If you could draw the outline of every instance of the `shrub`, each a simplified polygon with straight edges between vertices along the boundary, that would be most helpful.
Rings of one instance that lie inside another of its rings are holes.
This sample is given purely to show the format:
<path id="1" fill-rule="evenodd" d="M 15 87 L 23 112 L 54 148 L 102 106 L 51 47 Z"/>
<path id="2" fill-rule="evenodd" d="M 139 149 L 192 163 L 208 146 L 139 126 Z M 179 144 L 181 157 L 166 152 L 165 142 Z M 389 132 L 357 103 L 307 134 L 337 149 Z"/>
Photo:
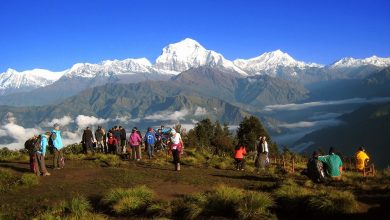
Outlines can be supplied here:
<path id="1" fill-rule="evenodd" d="M 236 218 L 238 215 L 237 208 L 240 203 L 240 201 L 244 198 L 244 194 L 242 190 L 237 188 L 221 185 L 215 189 L 215 191 L 207 196 L 207 202 L 204 211 L 206 215 L 213 216 L 217 216 L 232 217 Z"/>
<path id="2" fill-rule="evenodd" d="M 125 189 L 119 188 L 113 189 L 103 198 L 103 202 L 111 206 L 112 210 L 116 213 L 122 215 L 127 214 L 132 215 L 136 215 L 146 210 L 146 209 L 151 203 L 154 197 L 154 192 L 146 186 L 140 186 L 133 188 L 129 189 Z"/>
<path id="3" fill-rule="evenodd" d="M 19 178 L 10 171 L 5 169 L 1 169 L 0 167 L 0 193 L 2 192 L 6 192 L 10 190 L 16 186 L 18 182 Z"/>
<path id="4" fill-rule="evenodd" d="M 78 196 L 74 198 L 68 203 L 67 208 L 72 215 L 76 216 L 76 218 L 81 218 L 81 217 L 86 215 L 91 209 L 91 206 L 89 202 L 85 197 L 81 196 Z"/>
<path id="5" fill-rule="evenodd" d="M 29 187 L 36 185 L 40 184 L 39 183 L 39 180 L 37 176 L 36 175 L 31 173 L 27 173 L 22 175 L 20 180 L 22 185 Z"/>
<path id="6" fill-rule="evenodd" d="M 206 194 L 196 194 L 192 196 L 187 196 L 178 200 L 172 202 L 172 217 L 176 219 L 198 219 L 202 213 L 207 202 L 207 198 Z"/>
<path id="7" fill-rule="evenodd" d="M 308 197 L 312 196 L 314 193 L 310 190 L 304 187 L 298 185 L 292 181 L 290 181 L 287 178 L 286 182 L 274 191 L 274 194 L 277 198 L 279 203 L 285 208 L 289 210 L 297 210 L 303 208 L 305 208 L 305 203 Z"/>
<path id="8" fill-rule="evenodd" d="M 308 200 L 308 208 L 316 211 L 319 215 L 328 214 L 352 213 L 356 212 L 357 208 L 358 208 L 358 204 L 354 195 L 349 191 L 326 190 L 328 191 L 322 191 L 319 195 L 310 197 Z"/>
<path id="9" fill-rule="evenodd" d="M 121 162 L 120 158 L 116 155 L 108 154 L 97 154 L 96 157 L 99 161 L 104 163 L 105 164 L 110 167 L 119 167 Z"/>
<path id="10" fill-rule="evenodd" d="M 27 161 L 29 160 L 29 156 L 27 152 L 23 150 L 15 151 L 17 150 L 10 150 L 7 148 L 1 148 L 0 151 L 0 161 Z"/>
<path id="11" fill-rule="evenodd" d="M 200 194 L 196 194 L 192 196 L 188 196 L 172 202 L 172 217 L 179 219 L 200 219 L 224 217 L 231 219 L 251 219 L 268 218 L 272 217 L 268 209 L 274 205 L 274 200 L 266 193 L 249 191 L 245 191 L 240 189 L 221 185 L 217 187 L 211 192 Z"/>
<path id="12" fill-rule="evenodd" d="M 78 196 L 67 202 L 63 201 L 59 203 L 52 207 L 50 207 L 43 213 L 34 218 L 35 219 L 49 220 L 66 219 L 80 219 L 103 220 L 108 218 L 103 215 L 91 212 L 91 206 L 89 202 L 84 196 Z"/>
<path id="13" fill-rule="evenodd" d="M 269 211 L 268 211 L 270 207 L 274 206 L 274 201 L 270 196 L 269 194 L 261 192 L 254 192 L 248 191 L 250 192 L 247 192 L 243 200 L 240 204 L 240 208 L 238 210 L 240 218 L 241 219 L 252 219 L 267 218 L 268 215 L 269 217 Z"/>
<path id="14" fill-rule="evenodd" d="M 172 210 L 170 202 L 156 202 L 154 203 L 153 203 L 147 207 L 146 214 L 149 217 L 153 217 L 153 218 L 157 217 L 161 218 L 162 217 L 170 217 Z"/>

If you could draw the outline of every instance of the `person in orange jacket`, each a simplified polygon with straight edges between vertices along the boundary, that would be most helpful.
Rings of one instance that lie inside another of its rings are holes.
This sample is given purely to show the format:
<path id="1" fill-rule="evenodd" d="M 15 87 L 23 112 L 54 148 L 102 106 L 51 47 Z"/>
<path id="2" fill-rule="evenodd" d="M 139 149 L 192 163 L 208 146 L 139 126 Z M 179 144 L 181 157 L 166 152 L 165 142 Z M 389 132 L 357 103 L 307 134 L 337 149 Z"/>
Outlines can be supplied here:
<path id="1" fill-rule="evenodd" d="M 245 165 L 245 161 L 244 156 L 247 154 L 245 146 L 243 146 L 240 144 L 239 144 L 235 147 L 235 151 L 234 158 L 236 162 L 236 169 L 239 170 L 244 170 Z"/>

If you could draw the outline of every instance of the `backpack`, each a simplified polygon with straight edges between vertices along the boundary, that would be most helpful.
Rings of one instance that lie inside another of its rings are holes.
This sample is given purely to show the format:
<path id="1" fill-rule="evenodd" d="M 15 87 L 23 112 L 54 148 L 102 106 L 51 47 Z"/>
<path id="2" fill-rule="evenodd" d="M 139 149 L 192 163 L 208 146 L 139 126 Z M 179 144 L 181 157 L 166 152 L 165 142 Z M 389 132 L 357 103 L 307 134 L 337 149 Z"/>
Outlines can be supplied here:
<path id="1" fill-rule="evenodd" d="M 25 149 L 26 149 L 31 153 L 35 152 L 36 151 L 40 151 L 41 149 L 41 135 L 37 136 L 32 137 L 25 142 Z"/>
<path id="2" fill-rule="evenodd" d="M 147 144 L 151 145 L 155 143 L 155 138 L 153 134 L 154 133 L 148 132 L 147 137 L 146 135 L 146 140 Z"/>
<path id="3" fill-rule="evenodd" d="M 95 133 L 95 139 L 99 141 L 103 140 L 103 132 L 101 130 L 97 130 Z"/>
<path id="4" fill-rule="evenodd" d="M 54 146 L 54 143 L 53 143 L 56 138 L 56 133 L 54 132 L 52 132 L 49 138 L 48 143 L 49 146 Z"/>

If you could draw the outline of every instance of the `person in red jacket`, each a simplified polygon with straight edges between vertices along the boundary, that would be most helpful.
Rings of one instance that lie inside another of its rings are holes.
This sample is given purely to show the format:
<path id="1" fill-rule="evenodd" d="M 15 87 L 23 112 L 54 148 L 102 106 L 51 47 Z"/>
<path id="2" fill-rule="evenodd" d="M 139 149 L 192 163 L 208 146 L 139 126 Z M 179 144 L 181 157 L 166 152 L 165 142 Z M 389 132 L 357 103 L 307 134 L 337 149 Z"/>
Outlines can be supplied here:
<path id="1" fill-rule="evenodd" d="M 234 158 L 236 162 L 236 169 L 239 170 L 244 170 L 245 162 L 244 156 L 245 156 L 247 152 L 246 153 L 246 148 L 240 144 L 239 144 L 235 147 L 235 151 Z"/>
<path id="2" fill-rule="evenodd" d="M 107 142 L 108 148 L 108 153 L 111 154 L 116 154 L 116 146 L 118 145 L 118 141 L 117 140 L 113 135 L 111 132 L 108 133 L 109 135 Z"/>

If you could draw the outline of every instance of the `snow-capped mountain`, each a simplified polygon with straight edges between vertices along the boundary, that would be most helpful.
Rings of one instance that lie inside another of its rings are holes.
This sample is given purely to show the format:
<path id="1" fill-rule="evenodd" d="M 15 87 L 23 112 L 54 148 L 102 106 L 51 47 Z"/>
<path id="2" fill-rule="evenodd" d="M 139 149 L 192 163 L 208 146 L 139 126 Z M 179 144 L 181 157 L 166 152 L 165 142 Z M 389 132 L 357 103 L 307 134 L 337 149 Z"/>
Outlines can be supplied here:
<path id="1" fill-rule="evenodd" d="M 237 72 L 244 76 L 248 74 L 236 66 L 230 61 L 226 59 L 220 54 L 214 51 L 206 49 L 196 41 L 189 38 L 187 38 L 177 43 L 171 44 L 163 48 L 162 54 L 157 58 L 154 67 L 158 70 L 162 70 L 169 71 L 174 74 L 177 74 L 186 70 L 197 67 L 202 66 L 206 66 L 215 67 L 219 69 Z"/>
<path id="2" fill-rule="evenodd" d="M 89 78 L 93 78 L 97 76 L 110 77 L 108 76 L 125 74 L 129 75 L 139 73 L 150 73 L 154 72 L 152 65 L 146 58 L 140 58 L 138 59 L 112 60 L 106 60 L 99 64 L 81 63 L 76 64 L 68 71 L 64 75 L 64 77 L 72 78 L 74 77 Z"/>
<path id="3" fill-rule="evenodd" d="M 357 67 L 370 65 L 380 67 L 385 67 L 390 66 L 390 57 L 388 58 L 384 58 L 378 57 L 374 55 L 374 56 L 363 59 L 355 59 L 350 57 L 344 58 L 336 62 L 329 67 L 332 68 L 352 68 Z"/>
<path id="4" fill-rule="evenodd" d="M 314 67 L 320 68 L 323 66 L 318 64 L 312 63 L 308 64 L 300 61 L 297 61 L 290 56 L 289 54 L 285 53 L 280 50 L 275 50 L 277 51 L 267 52 L 257 57 L 245 60 L 246 59 L 235 59 L 234 64 L 251 75 L 255 75 L 264 74 L 272 76 L 276 76 L 278 72 L 279 68 L 297 68 L 303 70 L 307 68 Z M 296 72 L 294 70 L 290 72 L 291 76 L 297 76 Z"/>
<path id="5" fill-rule="evenodd" d="M 154 64 L 145 58 L 118 60 L 107 60 L 97 64 L 85 63 L 81 63 L 75 64 L 70 68 L 61 72 L 52 72 L 48 70 L 41 69 L 37 69 L 20 72 L 10 69 L 0 75 L 0 95 L 7 95 L 13 93 L 29 91 L 38 88 L 46 87 L 50 85 L 54 87 L 66 89 L 67 85 L 73 84 L 77 91 L 108 83 L 133 83 L 148 80 L 167 80 L 172 76 L 193 68 L 204 66 L 212 67 L 224 72 L 237 73 L 242 77 L 265 74 L 274 77 L 278 76 L 288 80 L 299 81 L 305 83 L 326 80 L 328 76 L 335 78 L 345 78 L 345 72 L 351 72 L 350 77 L 356 77 L 355 68 L 360 66 L 373 67 L 379 69 L 390 65 L 390 58 L 382 58 L 374 56 L 364 59 L 345 58 L 326 68 L 321 65 L 313 63 L 307 63 L 295 60 L 290 55 L 279 50 L 265 53 L 257 57 L 249 59 L 237 59 L 233 62 L 224 58 L 221 54 L 205 48 L 198 42 L 189 38 L 187 38 L 179 42 L 171 44 L 163 48 L 161 55 L 157 58 Z M 330 71 L 335 74 L 329 74 Z"/>
<path id="6" fill-rule="evenodd" d="M 42 69 L 36 69 L 19 72 L 13 69 L 9 69 L 5 72 L 0 74 L 0 94 L 5 95 L 13 93 L 17 91 L 29 91 L 37 88 L 44 87 L 53 83 L 59 79 L 63 75 L 65 71 L 59 72 L 53 72 L 48 70 Z"/>

